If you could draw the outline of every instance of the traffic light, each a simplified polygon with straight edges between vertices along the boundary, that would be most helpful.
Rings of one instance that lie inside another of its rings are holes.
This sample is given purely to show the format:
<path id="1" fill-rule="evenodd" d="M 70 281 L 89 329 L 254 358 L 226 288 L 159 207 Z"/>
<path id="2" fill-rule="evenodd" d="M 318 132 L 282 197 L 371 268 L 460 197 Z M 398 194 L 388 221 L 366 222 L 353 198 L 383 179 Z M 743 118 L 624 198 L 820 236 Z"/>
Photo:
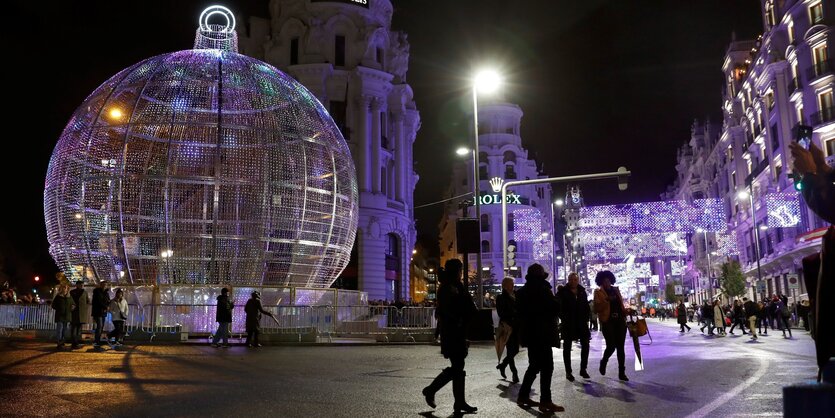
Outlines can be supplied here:
<path id="1" fill-rule="evenodd" d="M 793 139 L 804 148 L 808 150 L 812 141 L 813 128 L 807 125 L 797 124 L 793 129 Z M 802 178 L 800 173 L 793 173 L 788 176 L 793 180 L 795 190 L 800 191 L 802 190 Z"/>
<path id="2" fill-rule="evenodd" d="M 516 252 L 517 248 L 515 244 L 511 241 L 507 246 L 507 266 L 505 267 L 512 267 L 516 265 L 515 259 L 516 257 Z"/>
<path id="3" fill-rule="evenodd" d="M 802 190 L 802 178 L 800 174 L 796 173 L 792 173 L 788 176 L 793 180 L 794 188 L 797 192 Z"/>

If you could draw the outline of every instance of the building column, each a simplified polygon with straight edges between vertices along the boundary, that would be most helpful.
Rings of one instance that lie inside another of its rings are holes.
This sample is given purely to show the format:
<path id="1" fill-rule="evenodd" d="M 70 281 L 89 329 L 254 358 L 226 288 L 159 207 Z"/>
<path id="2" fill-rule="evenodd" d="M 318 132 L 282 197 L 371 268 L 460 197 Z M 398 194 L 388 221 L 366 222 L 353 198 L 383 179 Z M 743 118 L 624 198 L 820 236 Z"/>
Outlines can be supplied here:
<path id="1" fill-rule="evenodd" d="M 367 292 L 369 300 L 375 300 L 384 299 L 386 294 L 385 265 L 385 241 L 379 235 L 379 224 L 374 232 L 374 227 L 369 227 L 369 231 L 358 231 L 358 234 L 362 234 L 361 246 L 358 249 L 358 290 Z M 367 222 L 367 218 L 360 220 Z"/>
<path id="2" fill-rule="evenodd" d="M 362 95 L 356 99 L 356 100 L 357 134 L 355 139 L 359 153 L 357 172 L 359 187 L 360 192 L 369 191 L 369 157 L 368 153 L 369 149 L 368 130 L 368 111 L 371 100 L 370 96 Z"/>
<path id="3" fill-rule="evenodd" d="M 371 175 L 372 183 L 370 188 L 375 194 L 381 192 L 381 150 L 381 117 L 380 112 L 384 104 L 380 98 L 375 98 L 371 103 L 371 154 L 372 158 L 371 165 Z"/>
<path id="4" fill-rule="evenodd" d="M 404 133 L 404 114 L 399 112 L 393 114 L 395 123 L 395 161 L 395 200 L 405 203 L 405 191 L 408 175 L 406 172 L 406 139 Z"/>

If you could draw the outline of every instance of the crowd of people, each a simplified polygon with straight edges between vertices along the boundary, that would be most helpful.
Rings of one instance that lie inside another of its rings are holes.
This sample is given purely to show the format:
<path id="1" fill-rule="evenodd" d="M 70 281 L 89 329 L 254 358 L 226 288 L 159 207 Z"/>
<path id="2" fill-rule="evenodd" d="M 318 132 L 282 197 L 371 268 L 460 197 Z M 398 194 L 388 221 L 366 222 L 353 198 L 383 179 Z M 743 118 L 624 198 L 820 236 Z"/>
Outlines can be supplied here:
<path id="1" fill-rule="evenodd" d="M 516 401 L 521 408 L 537 407 L 542 414 L 564 411 L 564 407 L 553 403 L 551 383 L 554 368 L 553 347 L 562 348 L 566 380 L 575 381 L 571 359 L 571 351 L 575 341 L 580 345 L 580 376 L 585 379 L 592 378 L 588 372 L 590 332 L 599 325 L 605 340 L 606 347 L 599 364 L 598 373 L 605 375 L 610 357 L 616 353 L 618 364 L 618 379 L 628 381 L 625 371 L 625 342 L 627 330 L 627 315 L 634 312 L 627 306 L 615 283 L 615 275 L 607 270 L 597 274 L 595 281 L 597 285 L 591 302 L 576 273 L 570 274 L 566 285 L 559 286 L 555 293 L 547 279 L 548 274 L 540 264 L 533 264 L 528 268 L 525 285 L 516 291 L 511 277 L 502 281 L 502 293 L 496 297 L 497 312 L 500 319 L 499 330 L 507 353 L 496 367 L 503 379 L 507 379 L 507 368 L 511 373 L 512 384 L 521 383 Z M 471 296 L 460 281 L 461 265 L 460 260 L 452 259 L 439 272 L 440 284 L 436 309 L 442 354 L 451 363 L 422 392 L 426 402 L 432 408 L 436 407 L 435 394 L 449 382 L 453 383 L 454 410 L 456 414 L 476 412 L 477 408 L 468 404 L 465 398 L 465 359 L 468 353 L 467 330 L 476 310 Z M 521 380 L 515 362 L 520 346 L 526 347 L 529 365 Z M 532 386 L 538 376 L 540 381 L 540 399 L 536 401 L 530 398 Z M 497 347 L 497 352 L 502 353 L 502 348 Z"/>

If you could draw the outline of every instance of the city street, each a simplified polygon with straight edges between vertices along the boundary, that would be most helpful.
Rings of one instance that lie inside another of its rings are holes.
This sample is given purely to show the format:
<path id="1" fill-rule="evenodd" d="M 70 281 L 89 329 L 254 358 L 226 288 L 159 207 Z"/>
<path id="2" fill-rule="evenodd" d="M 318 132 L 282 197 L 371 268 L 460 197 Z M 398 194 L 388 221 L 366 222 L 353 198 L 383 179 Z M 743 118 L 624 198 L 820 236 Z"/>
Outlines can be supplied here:
<path id="1" fill-rule="evenodd" d="M 86 416 L 409 416 L 444 417 L 452 414 L 451 386 L 444 388 L 437 396 L 439 407 L 434 411 L 426 406 L 419 392 L 445 365 L 437 346 L 413 345 L 263 347 L 255 351 L 241 347 L 218 349 L 203 345 L 137 345 L 121 351 L 94 352 L 87 346 L 75 352 L 56 352 L 52 343 L 1 341 L 0 346 L 0 410 L 2 416 L 55 416 L 72 414 Z M 565 381 L 561 353 L 555 352 L 556 363 L 553 384 L 554 401 L 567 409 L 558 416 L 662 416 L 666 417 L 707 416 L 780 416 L 782 411 L 781 386 L 815 379 L 813 344 L 807 332 L 794 330 L 794 340 L 784 340 L 779 332 L 773 332 L 753 344 L 747 336 L 707 337 L 692 323 L 693 331 L 681 335 L 674 321 L 648 321 L 654 343 L 642 346 L 647 370 L 635 372 L 631 340 L 627 340 L 627 372 L 630 382 L 618 382 L 616 360 L 610 361 L 607 376 L 600 376 L 597 369 L 603 343 L 602 335 L 593 332 L 588 381 L 578 377 L 579 350 L 574 350 L 575 383 Z M 515 403 L 518 386 L 501 379 L 495 368 L 495 352 L 491 344 L 474 344 L 467 359 L 467 395 L 469 403 L 479 407 L 478 416 L 532 416 L 537 412 L 518 408 Z M 524 350 L 517 359 L 522 371 L 528 364 Z M 533 399 L 539 398 L 535 382 Z"/>

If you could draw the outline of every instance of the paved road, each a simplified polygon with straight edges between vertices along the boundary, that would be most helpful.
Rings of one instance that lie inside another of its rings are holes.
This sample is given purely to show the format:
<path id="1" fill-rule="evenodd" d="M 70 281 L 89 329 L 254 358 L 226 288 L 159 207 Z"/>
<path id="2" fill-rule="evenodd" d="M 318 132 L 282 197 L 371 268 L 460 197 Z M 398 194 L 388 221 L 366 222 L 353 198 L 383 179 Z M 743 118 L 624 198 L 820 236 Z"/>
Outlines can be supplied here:
<path id="1" fill-rule="evenodd" d="M 419 392 L 445 364 L 436 346 L 378 346 L 267 347 L 254 351 L 242 347 L 215 349 L 207 346 L 159 345 L 137 345 L 122 351 L 95 352 L 85 349 L 74 352 L 56 352 L 52 343 L 0 341 L 0 416 L 208 416 L 391 417 L 443 417 L 451 415 L 451 388 L 447 387 L 438 396 L 439 408 L 434 412 L 424 404 Z M 747 337 L 733 336 L 718 338 L 702 336 L 697 329 L 681 335 L 674 323 L 649 321 L 654 343 L 643 347 L 646 371 L 633 372 L 634 352 L 627 343 L 627 372 L 632 381 L 624 383 L 616 379 L 616 361 L 610 362 L 608 375 L 601 377 L 596 370 L 603 343 L 602 335 L 595 334 L 592 342 L 590 380 L 565 381 L 560 352 L 554 352 L 557 362 L 553 383 L 554 400 L 566 408 L 565 417 L 596 416 L 674 417 L 699 416 L 780 416 L 782 410 L 781 385 L 815 379 L 813 344 L 806 332 L 796 331 L 794 340 L 783 340 L 778 332 L 752 344 Z M 494 350 L 489 344 L 474 345 L 467 360 L 467 400 L 480 408 L 477 416 L 527 417 L 537 413 L 518 408 L 514 403 L 519 387 L 498 377 Z M 525 351 L 517 359 L 523 369 L 527 365 Z M 579 362 L 575 353 L 575 374 Z"/>

